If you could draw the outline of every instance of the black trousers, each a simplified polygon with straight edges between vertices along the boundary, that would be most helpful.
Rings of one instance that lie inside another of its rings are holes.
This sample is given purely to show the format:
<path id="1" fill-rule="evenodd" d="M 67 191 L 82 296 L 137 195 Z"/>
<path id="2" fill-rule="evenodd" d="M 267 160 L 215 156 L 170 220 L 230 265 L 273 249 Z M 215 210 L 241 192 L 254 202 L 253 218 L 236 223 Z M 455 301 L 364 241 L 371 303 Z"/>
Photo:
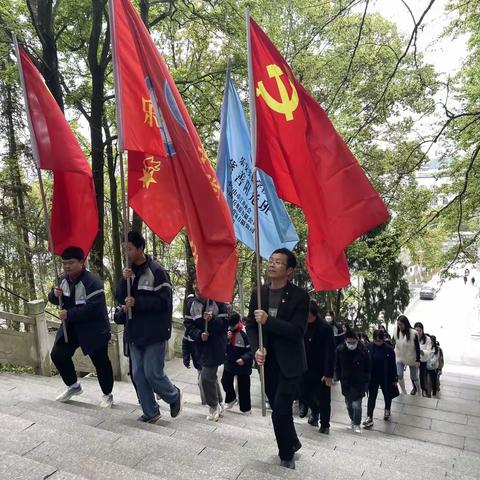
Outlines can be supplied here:
<path id="1" fill-rule="evenodd" d="M 250 380 L 250 375 L 237 375 L 238 397 L 239 407 L 241 412 L 247 412 L 251 410 Z M 222 375 L 221 382 L 225 392 L 225 403 L 233 402 L 237 398 L 234 385 L 235 374 L 224 370 Z"/>
<path id="2" fill-rule="evenodd" d="M 287 378 L 283 376 L 276 362 L 272 361 L 265 365 L 265 386 L 266 394 L 272 410 L 272 421 L 281 460 L 290 461 L 294 455 L 293 447 L 299 442 L 295 429 L 293 419 L 293 403 L 298 392 L 300 384 L 301 377 Z"/>
<path id="3" fill-rule="evenodd" d="M 419 376 L 420 382 L 420 386 L 422 391 L 426 391 L 427 389 L 427 375 L 426 362 L 420 362 Z"/>
<path id="4" fill-rule="evenodd" d="M 391 408 L 392 399 L 390 395 L 385 386 L 377 382 L 372 381 L 369 383 L 368 390 L 367 417 L 372 418 L 376 403 L 379 388 L 382 388 L 382 393 L 384 397 L 385 407 L 386 410 L 390 410 Z"/>
<path id="5" fill-rule="evenodd" d="M 438 374 L 437 370 L 428 370 L 427 368 L 426 372 L 427 376 L 430 380 L 431 388 L 431 393 L 432 395 L 436 395 L 438 390 Z"/>
<path id="6" fill-rule="evenodd" d="M 77 338 L 69 333 L 69 340 L 66 344 L 63 337 L 55 343 L 51 352 L 51 359 L 59 372 L 64 382 L 67 386 L 71 386 L 77 382 L 77 376 L 72 358 L 79 345 Z M 88 355 L 96 369 L 98 381 L 102 391 L 105 395 L 111 394 L 113 387 L 113 372 L 111 363 L 108 354 L 108 344 L 100 349 Z"/>
<path id="7" fill-rule="evenodd" d="M 320 426 L 326 428 L 330 428 L 331 406 L 331 388 L 325 385 L 318 376 L 314 376 L 308 372 L 302 377 L 300 389 L 300 402 L 310 409 L 313 415 L 319 415 L 320 419 Z"/>

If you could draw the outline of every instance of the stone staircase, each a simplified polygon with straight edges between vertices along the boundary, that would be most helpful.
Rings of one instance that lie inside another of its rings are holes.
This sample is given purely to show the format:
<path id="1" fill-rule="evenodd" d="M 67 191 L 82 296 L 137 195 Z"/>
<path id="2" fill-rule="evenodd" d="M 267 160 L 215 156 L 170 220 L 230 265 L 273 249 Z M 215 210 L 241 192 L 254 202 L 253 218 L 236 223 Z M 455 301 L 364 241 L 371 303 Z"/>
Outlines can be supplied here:
<path id="1" fill-rule="evenodd" d="M 117 382 L 114 387 L 115 407 L 106 411 L 98 406 L 101 393 L 95 378 L 82 378 L 84 394 L 65 404 L 53 400 L 64 388 L 61 378 L 26 375 L 0 374 L 0 479 L 105 480 L 203 479 L 220 480 L 330 479 L 361 478 L 397 480 L 440 479 L 471 480 L 480 478 L 480 378 L 450 373 L 442 375 L 442 388 L 438 399 L 402 396 L 393 401 L 391 422 L 384 422 L 381 394 L 378 400 L 374 428 L 359 435 L 348 432 L 345 427 L 349 422 L 338 386 L 334 388 L 332 404 L 333 413 L 331 435 L 321 435 L 303 419 L 294 418 L 303 447 L 297 455 L 297 470 L 280 468 L 270 418 L 261 416 L 257 375 L 252 375 L 253 414 L 247 417 L 234 408 L 216 423 L 205 420 L 206 408 L 200 404 L 195 370 L 186 370 L 178 359 L 167 363 L 167 371 L 171 379 L 183 390 L 185 403 L 182 414 L 176 419 L 170 419 L 168 406 L 161 404 L 163 417 L 154 425 L 140 423 L 135 420 L 141 414 L 132 385 L 125 382 Z"/>

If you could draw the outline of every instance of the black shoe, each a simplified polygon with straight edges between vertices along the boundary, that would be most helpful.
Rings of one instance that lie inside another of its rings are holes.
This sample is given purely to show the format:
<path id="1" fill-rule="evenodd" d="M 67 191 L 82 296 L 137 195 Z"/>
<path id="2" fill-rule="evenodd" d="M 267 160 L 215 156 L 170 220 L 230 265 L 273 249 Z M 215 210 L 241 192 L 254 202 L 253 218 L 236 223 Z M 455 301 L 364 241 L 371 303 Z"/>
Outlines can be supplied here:
<path id="1" fill-rule="evenodd" d="M 415 387 L 411 390 L 410 395 L 416 395 L 417 391 L 417 390 Z"/>
<path id="2" fill-rule="evenodd" d="M 177 417 L 180 413 L 182 408 L 182 393 L 181 391 L 178 387 L 174 387 L 178 390 L 178 395 L 177 399 L 174 403 L 170 404 L 170 413 L 172 418 L 173 418 Z"/>
<path id="3" fill-rule="evenodd" d="M 302 404 L 302 405 L 299 406 L 299 417 L 301 418 L 305 418 L 307 416 L 308 412 L 308 407 Z"/>
<path id="4" fill-rule="evenodd" d="M 328 435 L 329 433 L 329 427 L 320 427 L 319 432 L 319 433 Z"/>
<path id="5" fill-rule="evenodd" d="M 150 423 L 152 424 L 157 422 L 161 417 L 161 415 L 159 411 L 157 414 L 152 417 L 149 417 L 144 414 L 137 418 L 137 422 L 138 421 L 145 423 Z"/>
<path id="6" fill-rule="evenodd" d="M 291 469 L 295 469 L 295 462 L 293 458 L 290 460 L 281 460 L 281 464 L 279 464 L 283 467 Z"/>
<path id="7" fill-rule="evenodd" d="M 293 447 L 293 449 L 294 453 L 298 452 L 302 447 L 302 445 L 300 441 L 298 439 L 296 443 Z"/>
<path id="8" fill-rule="evenodd" d="M 308 419 L 308 424 L 312 425 L 313 426 L 318 427 L 318 423 L 319 419 L 318 415 L 314 414 L 312 414 Z"/>

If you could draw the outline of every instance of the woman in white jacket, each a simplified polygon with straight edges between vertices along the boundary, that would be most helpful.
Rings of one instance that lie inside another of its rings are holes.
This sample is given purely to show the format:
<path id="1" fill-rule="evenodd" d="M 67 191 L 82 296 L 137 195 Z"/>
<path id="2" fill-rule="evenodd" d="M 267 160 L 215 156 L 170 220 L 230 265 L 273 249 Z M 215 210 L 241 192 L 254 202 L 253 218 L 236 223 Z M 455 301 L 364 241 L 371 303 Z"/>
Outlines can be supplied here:
<path id="1" fill-rule="evenodd" d="M 416 322 L 414 327 L 417 332 L 419 340 L 420 348 L 420 371 L 419 375 L 420 379 L 420 385 L 423 397 L 428 397 L 432 396 L 427 392 L 427 361 L 432 351 L 432 344 L 431 339 L 429 335 L 424 333 L 424 325 L 420 322 Z"/>
<path id="2" fill-rule="evenodd" d="M 418 391 L 420 395 L 420 388 L 418 378 L 418 371 L 420 364 L 420 348 L 417 333 L 411 326 L 408 318 L 404 315 L 400 315 L 397 320 L 397 325 L 392 336 L 392 341 L 394 344 L 396 359 L 398 382 L 401 388 L 403 394 L 407 394 L 405 385 L 404 372 L 408 366 L 410 370 L 410 376 L 413 386 L 412 395 L 415 395 Z"/>

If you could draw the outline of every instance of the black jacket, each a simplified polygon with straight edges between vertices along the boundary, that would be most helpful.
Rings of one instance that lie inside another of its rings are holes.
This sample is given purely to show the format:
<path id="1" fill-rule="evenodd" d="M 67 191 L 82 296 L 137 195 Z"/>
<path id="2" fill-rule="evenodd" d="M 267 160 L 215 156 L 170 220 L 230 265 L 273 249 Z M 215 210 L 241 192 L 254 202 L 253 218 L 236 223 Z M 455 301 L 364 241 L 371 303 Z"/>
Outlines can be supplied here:
<path id="1" fill-rule="evenodd" d="M 378 383 L 380 385 L 387 387 L 388 392 L 398 380 L 396 366 L 396 358 L 394 350 L 389 344 L 385 343 L 380 347 L 371 342 L 367 347 L 370 355 L 371 367 L 371 371 L 370 382 Z"/>
<path id="2" fill-rule="evenodd" d="M 220 302 L 210 301 L 209 308 L 213 309 L 213 318 L 208 323 L 209 339 L 205 342 L 201 340 L 201 335 L 205 330 L 205 321 L 203 317 L 206 307 L 206 302 L 201 302 L 198 298 L 194 297 L 188 300 L 184 312 L 184 317 L 185 335 L 196 341 L 198 356 L 198 363 L 203 367 L 212 367 L 222 365 L 225 359 L 228 323 L 226 305 Z"/>
<path id="3" fill-rule="evenodd" d="M 354 351 L 348 350 L 345 344 L 340 345 L 337 349 L 337 358 L 336 363 L 338 375 L 340 379 L 342 393 L 348 401 L 354 401 L 364 397 L 370 378 L 370 356 L 368 351 L 359 341 L 357 347 Z"/>
<path id="4" fill-rule="evenodd" d="M 321 380 L 322 377 L 326 377 L 333 378 L 333 374 L 335 362 L 336 350 L 335 339 L 332 327 L 324 320 L 317 317 L 315 322 L 307 325 L 307 329 L 305 335 L 305 346 L 307 359 L 308 373 Z"/>
<path id="5" fill-rule="evenodd" d="M 247 335 L 245 331 L 241 330 L 230 334 L 235 336 L 233 343 L 229 337 L 227 340 L 227 347 L 224 366 L 224 370 L 230 372 L 235 375 L 250 375 L 252 371 L 253 358 L 253 354 L 251 350 Z M 235 362 L 240 358 L 244 360 L 244 365 L 240 366 Z"/>
<path id="6" fill-rule="evenodd" d="M 63 308 L 67 310 L 67 333 L 76 337 L 82 350 L 85 355 L 92 353 L 105 346 L 110 338 L 110 331 L 103 283 L 98 276 L 85 269 L 75 280 L 71 281 L 67 275 L 63 275 L 60 279 L 60 287 L 63 291 L 62 299 L 63 303 Z M 52 289 L 48 296 L 48 301 L 58 306 L 59 302 Z M 55 342 L 64 336 L 63 327 L 59 327 L 56 337 Z"/>
<path id="7" fill-rule="evenodd" d="M 288 282 L 283 291 L 276 318 L 269 317 L 263 328 L 264 336 L 264 345 L 267 351 L 266 365 L 275 360 L 279 367 L 282 374 L 287 378 L 299 377 L 306 371 L 307 366 L 304 341 L 304 337 L 307 321 L 309 302 L 309 297 L 306 291 Z M 256 352 L 259 346 L 258 333 L 258 326 L 254 317 L 254 312 L 257 308 L 256 288 L 252 293 L 249 308 L 247 327 L 247 332 L 250 342 L 252 352 Z M 261 289 L 261 308 L 268 313 L 269 286 L 264 284 Z M 275 358 L 269 357 L 269 350 Z"/>
<path id="8" fill-rule="evenodd" d="M 132 319 L 126 322 L 125 333 L 129 342 L 140 346 L 144 346 L 168 340 L 171 336 L 172 318 L 172 286 L 167 272 L 160 264 L 147 255 L 145 263 L 139 266 L 132 265 L 134 276 L 131 293 L 135 300 L 135 305 L 132 309 Z M 116 299 L 119 304 L 124 304 L 127 296 L 127 281 L 123 278 L 117 286 Z"/>

